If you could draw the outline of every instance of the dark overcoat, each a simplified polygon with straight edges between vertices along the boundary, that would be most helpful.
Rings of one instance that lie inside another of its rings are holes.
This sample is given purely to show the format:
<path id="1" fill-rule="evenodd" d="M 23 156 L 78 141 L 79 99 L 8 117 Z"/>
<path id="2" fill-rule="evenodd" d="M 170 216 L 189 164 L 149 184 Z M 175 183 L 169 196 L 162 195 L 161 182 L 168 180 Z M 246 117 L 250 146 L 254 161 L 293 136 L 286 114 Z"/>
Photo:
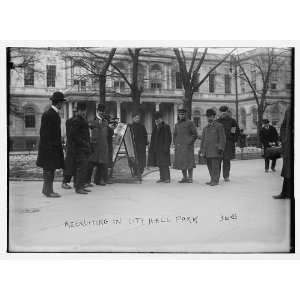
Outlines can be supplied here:
<path id="1" fill-rule="evenodd" d="M 220 123 L 215 121 L 210 124 L 210 123 L 203 129 L 202 134 L 200 150 L 204 157 L 207 158 L 219 158 L 223 157 L 223 153 L 218 150 L 220 150 L 224 151 L 226 143 L 226 139 L 225 132 L 223 125 Z"/>
<path id="2" fill-rule="evenodd" d="M 107 136 L 108 142 L 108 146 L 109 158 L 108 167 L 110 168 L 112 167 L 112 163 L 113 147 L 113 141 L 114 129 L 108 126 L 108 138 Z"/>
<path id="3" fill-rule="evenodd" d="M 174 168 L 181 170 L 193 168 L 195 167 L 194 146 L 195 141 L 198 137 L 196 128 L 193 122 L 189 120 L 184 120 L 178 122 L 175 126 L 173 137 L 175 148 Z"/>
<path id="4" fill-rule="evenodd" d="M 291 109 L 290 107 L 286 110 L 285 115 L 280 130 L 280 136 L 282 144 L 282 149 L 283 165 L 281 175 L 283 177 L 289 179 L 292 177 L 292 164 L 291 162 L 293 158 L 292 157 L 292 151 L 293 147 L 292 143 L 293 139 L 292 140 L 293 134 L 293 127 L 292 120 Z"/>
<path id="5" fill-rule="evenodd" d="M 82 117 L 78 115 L 73 120 L 70 127 L 69 140 L 69 145 L 71 148 L 72 153 L 75 157 L 83 155 L 88 156 L 91 152 L 90 138 L 89 127 L 88 122 Z"/>
<path id="6" fill-rule="evenodd" d="M 131 126 L 133 134 L 135 147 L 136 151 L 137 159 L 140 167 L 144 168 L 146 164 L 146 147 L 148 143 L 148 137 L 147 132 L 145 126 L 139 123 L 134 122 Z"/>
<path id="7" fill-rule="evenodd" d="M 223 158 L 227 160 L 230 160 L 235 158 L 235 143 L 237 142 L 239 134 L 239 127 L 235 119 L 234 119 L 229 116 L 224 116 L 226 117 L 221 117 L 216 120 L 223 125 L 225 131 L 226 139 L 226 143 L 224 151 Z"/>
<path id="8" fill-rule="evenodd" d="M 73 148 L 71 146 L 70 134 L 72 121 L 75 119 L 75 116 L 72 117 L 66 120 L 66 139 L 67 137 L 66 146 L 66 153 L 64 165 L 64 175 L 73 175 L 75 171 L 75 157 L 73 152 Z"/>
<path id="9" fill-rule="evenodd" d="M 271 143 L 275 143 L 276 147 L 278 144 L 278 138 L 279 140 L 278 134 L 276 128 L 271 125 L 270 124 L 268 129 L 264 127 L 261 129 L 260 134 L 260 140 L 263 146 L 264 150 L 264 155 L 262 156 L 265 156 L 266 149 L 272 146 L 268 144 Z"/>
<path id="10" fill-rule="evenodd" d="M 97 118 L 90 124 L 91 130 L 91 140 L 92 152 L 89 159 L 90 162 L 102 164 L 108 164 L 109 162 L 109 156 L 108 135 L 108 122 L 104 119 L 101 120 Z"/>
<path id="11" fill-rule="evenodd" d="M 159 126 L 155 126 L 152 132 L 148 158 L 148 165 L 151 166 L 170 166 L 171 164 L 170 153 L 170 148 L 172 140 L 171 129 L 170 131 L 170 126 L 162 122 Z"/>
<path id="12" fill-rule="evenodd" d="M 52 170 L 64 168 L 64 157 L 62 144 L 61 133 L 61 120 L 59 115 L 52 107 L 49 110 L 43 113 L 41 120 L 40 134 L 40 138 L 38 150 L 38 155 L 36 165 L 48 170 Z"/>

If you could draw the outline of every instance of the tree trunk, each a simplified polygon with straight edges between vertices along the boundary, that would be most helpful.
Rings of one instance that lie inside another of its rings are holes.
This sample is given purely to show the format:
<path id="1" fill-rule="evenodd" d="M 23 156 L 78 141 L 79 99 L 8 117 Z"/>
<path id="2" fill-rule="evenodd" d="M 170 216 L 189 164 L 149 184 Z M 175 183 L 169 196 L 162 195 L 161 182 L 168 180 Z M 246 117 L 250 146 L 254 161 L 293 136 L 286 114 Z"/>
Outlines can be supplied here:
<path id="1" fill-rule="evenodd" d="M 191 119 L 192 113 L 192 102 L 193 94 L 191 90 L 190 89 L 186 89 L 185 92 L 185 98 L 183 102 L 184 106 L 187 111 L 187 118 L 190 119 Z"/>
<path id="2" fill-rule="evenodd" d="M 132 88 L 131 95 L 133 103 L 133 107 L 134 111 L 137 111 L 140 107 L 140 98 L 141 94 L 139 90 L 137 89 L 139 88 L 134 88 L 133 90 Z"/>
<path id="3" fill-rule="evenodd" d="M 262 126 L 263 114 L 263 110 L 260 104 L 258 107 L 258 112 L 257 129 L 257 146 L 260 147 L 261 147 L 260 134 Z"/>
<path id="4" fill-rule="evenodd" d="M 106 76 L 104 75 L 99 75 L 99 103 L 101 104 L 105 104 L 106 100 Z"/>

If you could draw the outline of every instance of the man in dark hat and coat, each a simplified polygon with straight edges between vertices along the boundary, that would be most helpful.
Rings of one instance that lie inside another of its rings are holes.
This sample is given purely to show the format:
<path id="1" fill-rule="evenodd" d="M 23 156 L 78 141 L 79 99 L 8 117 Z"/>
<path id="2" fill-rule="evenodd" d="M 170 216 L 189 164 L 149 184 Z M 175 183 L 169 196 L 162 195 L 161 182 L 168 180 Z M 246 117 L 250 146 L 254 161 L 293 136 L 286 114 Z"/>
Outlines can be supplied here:
<path id="1" fill-rule="evenodd" d="M 141 178 L 142 175 L 144 171 L 144 169 L 146 165 L 146 147 L 148 144 L 148 138 L 147 131 L 145 127 L 141 122 L 141 115 L 139 112 L 135 112 L 132 116 L 133 116 L 133 121 L 131 125 L 130 124 L 133 133 L 133 137 L 137 158 L 137 167 L 135 171 L 135 176 Z"/>
<path id="2" fill-rule="evenodd" d="M 99 104 L 97 108 L 95 120 L 90 124 L 91 132 L 91 140 L 92 152 L 89 161 L 87 176 L 87 181 L 90 185 L 94 168 L 95 167 L 97 168 L 95 172 L 94 181 L 95 185 L 106 185 L 108 178 L 108 166 L 110 157 L 109 153 L 108 136 L 109 135 L 108 122 L 105 118 L 105 105 Z"/>
<path id="3" fill-rule="evenodd" d="M 59 197 L 61 196 L 53 191 L 53 185 L 55 170 L 64 168 L 64 157 L 62 144 L 61 131 L 61 121 L 59 111 L 62 107 L 65 100 L 63 93 L 59 92 L 54 92 L 50 99 L 52 102 L 50 109 L 43 113 L 41 120 L 40 137 L 37 161 L 36 165 L 43 168 L 43 178 L 44 180 L 42 192 L 45 196 L 50 197 Z"/>
<path id="4" fill-rule="evenodd" d="M 182 106 L 178 110 L 178 122 L 175 126 L 173 135 L 173 139 L 175 147 L 175 151 L 174 168 L 182 171 L 183 178 L 178 182 L 183 183 L 192 183 L 193 179 L 193 168 L 195 168 L 194 148 L 194 144 L 198 136 L 196 128 L 193 122 L 187 119 L 186 113 L 186 109 Z"/>
<path id="5" fill-rule="evenodd" d="M 211 186 L 214 186 L 219 184 L 220 173 L 221 169 L 221 161 L 223 157 L 223 153 L 225 148 L 226 140 L 225 131 L 223 125 L 220 123 L 215 121 L 216 112 L 212 109 L 207 109 L 206 114 L 208 121 L 208 125 L 203 129 L 201 141 L 200 153 L 206 159 L 207 165 L 211 179 L 207 184 Z"/>
<path id="6" fill-rule="evenodd" d="M 225 130 L 226 140 L 226 145 L 223 154 L 222 162 L 223 164 L 223 177 L 225 181 L 229 181 L 231 164 L 231 160 L 235 158 L 235 143 L 237 142 L 239 134 L 239 127 L 235 119 L 233 119 L 230 115 L 229 109 L 228 106 L 223 105 L 225 106 L 221 106 L 219 110 L 221 114 L 217 121 L 223 125 Z"/>
<path id="7" fill-rule="evenodd" d="M 72 187 L 68 184 L 70 183 L 72 178 L 75 174 L 75 163 L 73 151 L 73 147 L 71 147 L 70 140 L 70 134 L 72 121 L 76 118 L 77 113 L 77 109 L 74 105 L 73 112 L 73 116 L 70 118 L 66 120 L 66 136 L 67 140 L 66 145 L 66 152 L 64 169 L 63 174 L 62 188 L 67 189 L 71 189 Z M 75 184 L 75 179 L 74 182 Z"/>
<path id="8" fill-rule="evenodd" d="M 162 114 L 159 112 L 155 112 L 154 115 L 155 125 L 152 132 L 150 145 L 149 149 L 148 166 L 159 166 L 160 178 L 156 183 L 170 183 L 170 173 L 169 166 L 171 165 L 170 154 L 170 148 L 172 140 L 171 130 L 169 125 L 164 122 L 162 118 Z"/>
<path id="9" fill-rule="evenodd" d="M 81 194 L 86 194 L 91 191 L 85 187 L 87 174 L 88 159 L 91 152 L 90 139 L 89 127 L 88 123 L 86 119 L 86 110 L 87 110 L 85 102 L 79 102 L 77 105 L 77 114 L 72 123 L 70 127 L 69 140 L 69 144 L 74 159 L 75 165 L 75 189 L 76 193 Z"/>
<path id="10" fill-rule="evenodd" d="M 269 124 L 269 120 L 267 119 L 263 119 L 262 124 L 263 122 L 262 130 L 261 128 L 260 135 L 260 140 L 263 146 L 264 150 L 265 168 L 265 172 L 269 172 L 269 169 L 270 159 L 266 157 L 266 150 L 271 147 L 274 146 L 278 146 L 278 138 L 279 140 L 278 134 L 276 128 Z M 272 161 L 271 165 L 271 169 L 274 173 L 276 170 L 275 171 L 276 162 L 276 158 L 273 158 Z"/>
<path id="11" fill-rule="evenodd" d="M 281 193 L 278 195 L 272 197 L 275 199 L 290 199 L 294 201 L 293 197 L 292 184 L 292 168 L 293 146 L 293 125 L 291 107 L 289 106 L 285 113 L 284 119 L 280 128 L 280 138 L 282 142 L 282 150 L 283 163 L 281 175 L 284 178 Z"/>

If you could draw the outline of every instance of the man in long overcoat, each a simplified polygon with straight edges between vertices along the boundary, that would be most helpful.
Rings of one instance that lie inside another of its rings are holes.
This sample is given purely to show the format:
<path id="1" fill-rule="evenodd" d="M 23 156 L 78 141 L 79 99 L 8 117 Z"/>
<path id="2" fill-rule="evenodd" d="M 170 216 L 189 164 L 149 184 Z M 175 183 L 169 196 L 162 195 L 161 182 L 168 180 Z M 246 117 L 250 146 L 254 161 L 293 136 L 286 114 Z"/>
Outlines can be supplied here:
<path id="1" fill-rule="evenodd" d="M 66 120 L 66 136 L 67 140 L 66 145 L 66 152 L 64 166 L 63 175 L 62 188 L 67 189 L 71 189 L 72 187 L 68 184 L 70 183 L 72 178 L 75 174 L 75 161 L 73 152 L 73 148 L 71 147 L 70 138 L 70 134 L 72 121 L 76 118 L 77 110 L 76 106 L 75 108 L 74 106 L 73 112 L 73 116 L 70 118 Z M 75 179 L 74 182 L 75 184 Z"/>
<path id="2" fill-rule="evenodd" d="M 99 104 L 97 108 L 96 117 L 94 121 L 90 124 L 91 132 L 91 144 L 92 152 L 89 159 L 88 171 L 87 178 L 87 182 L 91 183 L 92 176 L 94 167 L 97 167 L 94 178 L 94 183 L 97 185 L 106 185 L 108 178 L 109 151 L 108 138 L 108 122 L 104 117 L 105 107 L 103 104 Z"/>
<path id="3" fill-rule="evenodd" d="M 163 182 L 164 183 L 170 183 L 170 173 L 169 166 L 171 165 L 170 152 L 170 148 L 172 140 L 171 129 L 170 131 L 170 126 L 163 121 L 162 116 L 160 112 L 155 112 L 154 117 L 155 121 L 155 125 L 152 132 L 150 145 L 149 149 L 148 166 L 158 166 L 160 173 L 160 178 L 157 183 Z"/>
<path id="4" fill-rule="evenodd" d="M 85 188 L 87 174 L 88 160 L 89 156 L 91 152 L 90 139 L 89 127 L 88 123 L 86 119 L 86 102 L 79 102 L 77 105 L 77 115 L 72 122 L 70 129 L 69 142 L 71 149 L 72 154 L 74 158 L 75 168 L 75 189 L 76 193 L 81 194 L 86 194 L 91 191 Z"/>
<path id="5" fill-rule="evenodd" d="M 291 107 L 289 106 L 286 111 L 280 130 L 280 137 L 282 144 L 282 148 L 283 165 L 281 175 L 284 179 L 281 193 L 278 195 L 272 197 L 275 199 L 285 199 L 287 198 L 292 199 L 293 195 L 292 186 L 292 168 L 293 142 L 293 127 Z"/>
<path id="6" fill-rule="evenodd" d="M 52 102 L 51 108 L 43 113 L 41 120 L 40 137 L 37 160 L 36 165 L 43 168 L 43 178 L 44 180 L 42 192 L 45 196 L 50 197 L 59 197 L 61 196 L 53 191 L 53 185 L 55 170 L 64 168 L 64 157 L 62 144 L 61 131 L 61 120 L 59 115 L 59 111 L 62 107 L 64 101 L 66 101 L 63 93 L 59 92 L 54 92 L 50 99 Z"/>
<path id="7" fill-rule="evenodd" d="M 223 167 L 223 177 L 225 181 L 229 181 L 231 165 L 231 160 L 235 158 L 235 143 L 237 142 L 239 134 L 239 127 L 235 119 L 233 119 L 230 115 L 229 108 L 226 106 L 221 106 L 219 110 L 220 110 L 221 114 L 217 121 L 223 125 L 225 130 L 226 140 L 226 144 L 222 159 Z"/>
<path id="8" fill-rule="evenodd" d="M 194 124 L 191 120 L 188 120 L 186 116 L 186 112 L 185 108 L 181 107 L 178 110 L 178 122 L 175 126 L 173 135 L 173 139 L 175 147 L 175 151 L 174 168 L 182 171 L 183 177 L 179 182 L 182 183 L 192 183 L 193 179 L 193 168 L 195 168 L 194 148 L 194 144 L 198 136 L 196 128 Z M 186 176 L 188 172 L 188 177 Z"/>
<path id="9" fill-rule="evenodd" d="M 221 161 L 223 157 L 223 153 L 225 148 L 226 140 L 225 131 L 223 125 L 215 121 L 216 112 L 212 109 L 208 109 L 206 114 L 208 121 L 208 125 L 203 129 L 201 142 L 200 153 L 206 159 L 207 165 L 211 179 L 207 184 L 213 186 L 218 185 L 220 176 L 221 166 Z"/>
<path id="10" fill-rule="evenodd" d="M 269 124 L 269 120 L 267 119 L 263 119 L 263 126 L 260 132 L 260 140 L 262 144 L 264 149 L 265 167 L 265 172 L 269 172 L 269 169 L 270 159 L 265 157 L 266 151 L 269 148 L 273 146 L 278 146 L 278 134 L 276 128 Z M 275 173 L 276 159 L 277 158 L 273 159 L 272 158 L 271 170 Z"/>
<path id="11" fill-rule="evenodd" d="M 133 112 L 133 124 L 132 122 L 131 127 L 133 134 L 133 138 L 137 157 L 137 161 L 138 165 L 135 171 L 135 175 L 140 178 L 142 175 L 144 171 L 144 169 L 146 165 L 146 147 L 148 143 L 148 137 L 146 129 L 144 125 L 140 123 L 141 121 L 141 116 L 139 112 L 135 112 L 134 114 Z"/>

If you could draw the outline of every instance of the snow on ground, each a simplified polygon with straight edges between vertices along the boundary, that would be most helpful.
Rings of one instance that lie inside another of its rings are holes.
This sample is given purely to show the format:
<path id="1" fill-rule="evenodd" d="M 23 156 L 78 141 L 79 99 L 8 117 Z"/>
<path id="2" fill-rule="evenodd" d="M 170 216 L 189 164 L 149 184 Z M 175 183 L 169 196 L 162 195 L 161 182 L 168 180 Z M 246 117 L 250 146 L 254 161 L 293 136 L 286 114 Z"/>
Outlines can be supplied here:
<path id="1" fill-rule="evenodd" d="M 41 182 L 10 182 L 9 188 L 10 196 L 10 220 L 10 251 L 82 251 L 153 252 L 250 252 L 289 252 L 289 200 L 273 200 L 271 196 L 280 192 L 282 180 L 279 170 L 275 173 L 264 173 L 264 160 L 233 161 L 231 181 L 226 184 L 222 179 L 220 185 L 215 187 L 207 186 L 208 172 L 205 165 L 198 165 L 195 171 L 193 184 L 178 184 L 182 174 L 176 170 L 171 170 L 172 184 L 154 183 L 158 178 L 157 172 L 147 175 L 142 184 L 117 184 L 93 187 L 90 195 L 78 195 L 72 190 L 61 190 L 59 181 L 55 183 L 55 190 L 62 194 L 61 198 L 46 198 L 41 193 Z M 277 169 L 281 169 L 281 163 L 279 159 Z"/>

